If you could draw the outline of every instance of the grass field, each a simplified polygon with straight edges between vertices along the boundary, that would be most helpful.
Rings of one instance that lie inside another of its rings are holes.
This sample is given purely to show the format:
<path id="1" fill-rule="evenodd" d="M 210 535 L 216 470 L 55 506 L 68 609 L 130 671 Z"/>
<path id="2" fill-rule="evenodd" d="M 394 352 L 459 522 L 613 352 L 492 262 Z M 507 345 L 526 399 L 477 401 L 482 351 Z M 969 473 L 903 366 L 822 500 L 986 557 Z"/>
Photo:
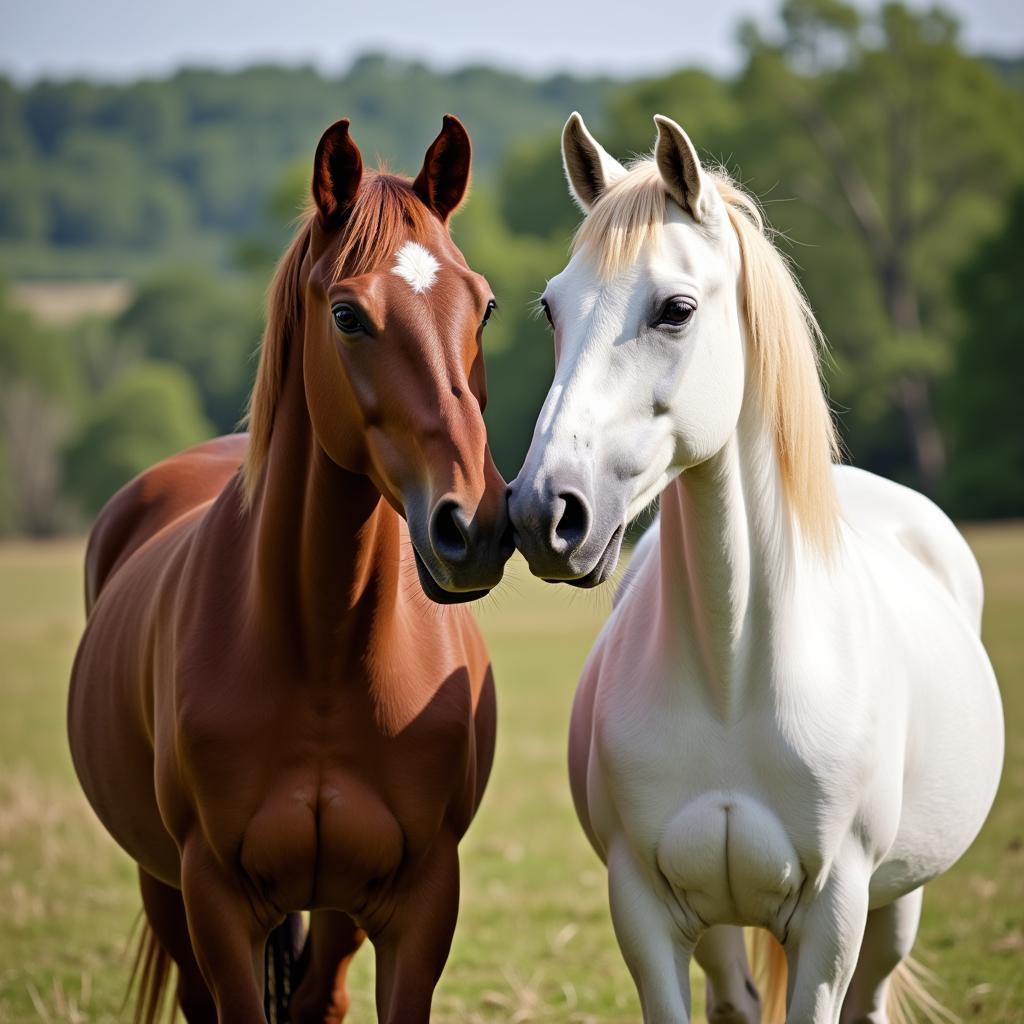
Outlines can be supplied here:
<path id="1" fill-rule="evenodd" d="M 566 724 L 577 672 L 611 600 L 608 594 L 588 595 L 538 584 L 518 565 L 511 584 L 480 612 L 497 668 L 500 720 L 497 762 L 484 806 L 463 848 L 464 882 L 462 909 L 454 950 L 435 1001 L 438 1022 L 635 1022 L 640 1018 L 633 988 L 616 950 L 606 908 L 603 870 L 583 839 L 572 812 L 564 765 Z M 81 626 L 81 544 L 64 542 L 42 546 L 0 545 L 0 1021 L 118 1021 L 129 964 L 126 940 L 139 908 L 133 866 L 95 822 L 76 784 L 65 745 L 64 708 L 69 668 Z M 955 870 L 929 886 L 917 955 L 943 980 L 938 995 L 967 1021 L 1024 1024 L 1024 526 L 972 528 L 968 534 L 985 572 L 988 597 L 984 633 L 1002 685 L 1007 713 L 1008 758 L 998 802 L 980 839 Z M 353 1021 L 370 1021 L 371 956 L 364 952 L 357 961 Z"/>

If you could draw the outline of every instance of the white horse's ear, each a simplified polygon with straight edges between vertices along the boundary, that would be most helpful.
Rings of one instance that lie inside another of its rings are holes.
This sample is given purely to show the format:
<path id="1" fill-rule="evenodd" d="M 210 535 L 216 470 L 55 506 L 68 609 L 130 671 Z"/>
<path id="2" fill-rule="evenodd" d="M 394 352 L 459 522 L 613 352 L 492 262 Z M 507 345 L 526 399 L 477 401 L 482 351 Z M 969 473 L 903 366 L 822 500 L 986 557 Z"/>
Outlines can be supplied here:
<path id="1" fill-rule="evenodd" d="M 625 168 L 604 150 L 591 134 L 578 112 L 573 112 L 564 126 L 562 137 L 562 155 L 565 172 L 571 194 L 582 211 L 586 214 L 611 182 L 625 175 Z"/>
<path id="2" fill-rule="evenodd" d="M 683 209 L 688 210 L 698 223 L 706 219 L 712 208 L 712 188 L 705 177 L 695 148 L 684 130 L 671 119 L 659 114 L 654 117 L 658 132 L 655 154 L 656 163 L 667 192 Z"/>

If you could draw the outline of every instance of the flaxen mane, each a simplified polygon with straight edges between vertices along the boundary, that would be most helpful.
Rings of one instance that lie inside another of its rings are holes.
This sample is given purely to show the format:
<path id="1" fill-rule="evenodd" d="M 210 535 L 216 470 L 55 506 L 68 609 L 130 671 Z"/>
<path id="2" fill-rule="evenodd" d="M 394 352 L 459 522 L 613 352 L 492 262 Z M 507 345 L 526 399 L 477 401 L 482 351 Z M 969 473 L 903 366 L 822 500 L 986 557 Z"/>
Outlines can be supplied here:
<path id="1" fill-rule="evenodd" d="M 250 502 L 268 454 L 275 413 L 282 389 L 285 367 L 291 341 L 302 320 L 303 304 L 301 270 L 309 249 L 311 232 L 317 215 L 315 209 L 305 214 L 296 235 L 278 265 L 268 295 L 266 323 L 255 382 L 251 393 L 246 420 L 250 437 L 243 472 L 246 498 Z M 368 273 L 393 257 L 406 240 L 426 235 L 431 215 L 414 190 L 410 181 L 388 173 L 376 172 L 364 179 L 341 230 L 333 271 L 335 280 Z"/>
<path id="2" fill-rule="evenodd" d="M 704 171 L 723 202 L 741 250 L 743 309 L 749 348 L 752 390 L 774 435 L 780 475 L 790 509 L 807 539 L 826 552 L 832 548 L 838 524 L 838 509 L 832 473 L 832 463 L 838 460 L 838 441 L 820 380 L 818 358 L 823 340 L 819 326 L 787 262 L 773 244 L 757 202 L 722 171 Z M 573 250 L 589 252 L 606 278 L 633 265 L 646 243 L 656 244 L 664 223 L 668 196 L 653 158 L 633 162 L 626 175 L 610 184 L 582 223 L 574 239 Z"/>

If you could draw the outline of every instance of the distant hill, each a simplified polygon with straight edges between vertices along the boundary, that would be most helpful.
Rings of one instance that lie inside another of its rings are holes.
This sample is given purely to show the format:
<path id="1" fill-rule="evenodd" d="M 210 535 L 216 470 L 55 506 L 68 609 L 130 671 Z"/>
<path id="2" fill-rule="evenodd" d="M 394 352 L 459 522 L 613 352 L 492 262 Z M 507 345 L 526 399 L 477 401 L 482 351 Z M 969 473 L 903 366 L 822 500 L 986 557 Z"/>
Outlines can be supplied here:
<path id="1" fill-rule="evenodd" d="M 333 120 L 347 115 L 368 164 L 383 156 L 395 170 L 414 173 L 445 112 L 455 113 L 467 124 L 474 141 L 477 176 L 487 179 L 511 145 L 559 129 L 570 110 L 579 109 L 600 126 L 613 82 L 560 75 L 539 80 L 480 66 L 441 73 L 420 63 L 372 54 L 357 59 L 345 74 L 332 79 L 309 67 L 254 66 L 240 71 L 184 70 L 169 78 L 114 85 L 88 81 L 40 82 L 24 88 L 0 78 L 0 274 L 12 277 L 87 277 L 140 274 L 168 259 L 213 265 L 226 261 L 230 241 L 259 231 L 265 220 L 268 196 L 295 161 L 309 161 L 321 130 Z"/>
<path id="2" fill-rule="evenodd" d="M 992 65 L 1007 82 L 1019 89 L 1024 89 L 1024 56 L 1010 57 L 994 56 L 987 58 Z"/>

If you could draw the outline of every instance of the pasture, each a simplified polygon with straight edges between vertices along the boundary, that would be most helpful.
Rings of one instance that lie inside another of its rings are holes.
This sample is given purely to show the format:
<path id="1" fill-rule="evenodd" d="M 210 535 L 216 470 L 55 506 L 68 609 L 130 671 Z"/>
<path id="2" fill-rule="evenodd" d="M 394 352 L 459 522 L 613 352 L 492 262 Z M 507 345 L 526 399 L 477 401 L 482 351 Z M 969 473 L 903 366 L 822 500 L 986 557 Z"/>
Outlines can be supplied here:
<path id="1" fill-rule="evenodd" d="M 479 609 L 497 670 L 500 724 L 496 765 L 484 806 L 463 847 L 463 905 L 453 953 L 436 997 L 434 1019 L 443 1022 L 637 1022 L 635 991 L 616 950 L 606 907 L 603 869 L 586 844 L 573 816 L 564 766 L 567 718 L 578 670 L 610 603 L 610 591 L 584 594 L 535 582 L 517 559 L 500 591 Z M 95 821 L 75 782 L 64 739 L 65 695 L 70 664 L 82 624 L 81 542 L 0 545 L 0 940 L 0 1022 L 123 1020 L 122 997 L 130 965 L 127 940 L 139 907 L 133 867 Z M 935 993 L 967 1022 L 1024 1023 L 1024 526 L 984 526 L 966 531 L 984 570 L 987 589 L 985 636 L 1002 687 L 1007 717 L 1008 755 L 998 802 L 980 839 L 956 868 L 928 888 L 917 956 L 942 980 Z M 352 1022 L 371 1020 L 372 955 L 367 949 L 356 959 Z"/>

